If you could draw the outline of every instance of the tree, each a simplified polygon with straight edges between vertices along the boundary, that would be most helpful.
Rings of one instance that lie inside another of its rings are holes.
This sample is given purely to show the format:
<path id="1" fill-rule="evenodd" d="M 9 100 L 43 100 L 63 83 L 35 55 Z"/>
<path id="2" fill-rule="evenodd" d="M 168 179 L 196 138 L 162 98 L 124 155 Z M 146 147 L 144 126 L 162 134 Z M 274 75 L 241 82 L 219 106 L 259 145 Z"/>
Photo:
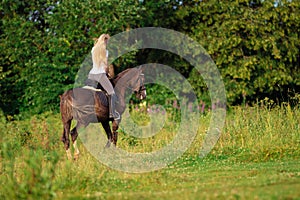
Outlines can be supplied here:
<path id="1" fill-rule="evenodd" d="M 199 0 L 188 1 L 172 0 L 94 0 L 80 1 L 76 0 L 62 1 L 37 0 L 29 1 L 11 1 L 3 0 L 0 9 L 1 20 L 0 25 L 0 106 L 6 115 L 22 113 L 34 114 L 49 110 L 58 110 L 59 95 L 65 90 L 72 87 L 78 70 L 84 60 L 90 53 L 94 38 L 105 32 L 113 35 L 133 28 L 155 26 L 172 29 L 188 35 L 200 43 L 209 53 L 219 69 L 226 86 L 228 102 L 232 104 L 239 104 L 247 101 L 252 102 L 267 96 L 275 99 L 280 95 L 279 101 L 286 100 L 290 92 L 300 92 L 300 58 L 299 54 L 300 44 L 299 36 L 300 24 L 300 1 L 283 0 L 274 4 L 274 0 L 241 0 L 237 1 Z M 201 99 L 207 92 L 207 88 L 196 70 L 188 63 L 180 57 L 165 51 L 145 49 L 137 52 L 131 52 L 114 62 L 117 72 L 127 67 L 145 63 L 156 62 L 171 66 L 188 78 Z"/>
<path id="2" fill-rule="evenodd" d="M 272 97 L 280 101 L 286 100 L 288 90 L 299 91 L 300 83 L 299 51 L 300 47 L 299 33 L 300 27 L 300 16 L 296 13 L 300 12 L 300 1 L 281 1 L 280 5 L 274 7 L 274 1 L 269 0 L 261 1 L 251 1 L 247 0 L 233 1 L 225 1 L 211 0 L 209 1 L 194 1 L 194 6 L 184 6 L 178 11 L 177 15 L 179 23 L 190 24 L 185 30 L 192 37 L 201 43 L 212 57 L 220 71 L 225 83 L 227 92 L 227 98 L 230 103 L 239 103 L 247 101 L 251 102 L 266 96 Z M 196 80 L 195 74 L 193 81 L 198 85 L 203 84 Z"/>
<path id="3" fill-rule="evenodd" d="M 2 4 L 0 10 L 3 16 L 1 20 L 1 36 L 0 40 L 1 48 L 1 77 L 0 81 L 1 87 L 1 98 L 0 106 L 6 114 L 27 113 L 31 114 L 43 112 L 50 109 L 58 109 L 59 96 L 64 90 L 73 86 L 75 77 L 78 70 L 85 57 L 90 53 L 94 38 L 105 32 L 112 34 L 118 33 L 124 31 L 128 28 L 136 26 L 141 19 L 139 15 L 142 10 L 138 1 L 134 0 L 119 1 L 115 0 L 83 1 L 72 0 L 68 1 L 53 1 L 38 0 L 27 3 L 20 1 L 16 1 L 12 2 L 6 1 Z"/>
<path id="4" fill-rule="evenodd" d="M 47 1 L 32 1 L 28 2 L 20 1 L 3 1 L 0 7 L 1 18 L 0 27 L 1 25 L 0 46 L 0 81 L 1 91 L 0 106 L 6 114 L 13 114 L 18 113 L 22 104 L 22 98 L 25 92 L 25 83 L 22 79 L 21 75 L 26 67 L 26 63 L 37 55 L 38 57 L 39 48 L 37 39 L 41 34 L 40 30 L 42 23 L 38 17 L 44 15 L 41 13 Z M 34 14 L 39 12 L 39 16 Z"/>

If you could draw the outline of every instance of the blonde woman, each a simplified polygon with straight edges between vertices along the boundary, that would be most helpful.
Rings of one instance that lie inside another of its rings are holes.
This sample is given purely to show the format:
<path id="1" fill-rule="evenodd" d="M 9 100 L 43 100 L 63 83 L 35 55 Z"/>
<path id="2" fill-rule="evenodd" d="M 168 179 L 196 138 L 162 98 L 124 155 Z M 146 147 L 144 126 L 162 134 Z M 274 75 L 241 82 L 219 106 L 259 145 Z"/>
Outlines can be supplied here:
<path id="1" fill-rule="evenodd" d="M 92 55 L 93 67 L 90 71 L 88 75 L 88 78 L 87 85 L 97 88 L 97 84 L 100 83 L 101 85 L 107 93 L 108 94 L 109 106 L 109 118 L 113 118 L 115 120 L 121 119 L 119 114 L 115 109 L 115 103 L 117 98 L 112 85 L 107 76 L 108 72 L 108 64 L 107 62 L 108 52 L 106 48 L 108 41 L 110 37 L 108 34 L 102 34 L 96 41 L 91 51 Z"/>

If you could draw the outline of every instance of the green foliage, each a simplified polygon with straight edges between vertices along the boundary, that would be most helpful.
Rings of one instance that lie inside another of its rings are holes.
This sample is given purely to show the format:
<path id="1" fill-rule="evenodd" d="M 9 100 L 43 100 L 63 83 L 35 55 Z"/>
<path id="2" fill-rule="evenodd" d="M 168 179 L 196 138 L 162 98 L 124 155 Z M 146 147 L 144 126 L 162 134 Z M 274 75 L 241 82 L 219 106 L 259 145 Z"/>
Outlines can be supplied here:
<path id="1" fill-rule="evenodd" d="M 72 87 L 81 64 L 90 53 L 94 38 L 105 32 L 113 35 L 133 28 L 155 26 L 168 28 L 185 33 L 200 43 L 210 54 L 219 69 L 225 83 L 229 105 L 251 102 L 268 97 L 280 102 L 288 100 L 298 92 L 300 87 L 299 55 L 300 43 L 299 37 L 300 11 L 300 1 L 283 0 L 276 7 L 273 0 L 257 1 L 248 0 L 236 1 L 189 1 L 167 0 L 154 1 L 143 0 L 96 0 L 80 1 L 76 0 L 64 1 L 33 0 L 29 2 L 19 1 L 2 1 L 0 8 L 0 83 L 1 91 L 0 106 L 6 116 L 20 113 L 28 116 L 50 110 L 58 111 L 59 95 L 65 90 Z M 200 99 L 208 102 L 209 98 L 207 88 L 199 73 L 195 71 L 191 65 L 178 56 L 164 51 L 147 49 L 137 52 L 132 52 L 115 61 L 116 72 L 145 63 L 156 62 L 173 67 L 189 80 Z"/>
<path id="2" fill-rule="evenodd" d="M 47 113 L 39 116 L 34 116 L 30 119 L 24 121 L 4 122 L 0 122 L 1 132 L 0 139 L 1 177 L 1 182 L 2 188 L 0 194 L 1 199 L 37 199 L 41 198 L 46 199 L 51 199 L 55 196 L 53 181 L 55 176 L 55 172 L 59 158 L 58 152 L 53 150 L 58 148 L 57 143 L 58 140 L 56 132 L 57 130 L 50 129 L 51 125 L 59 123 L 58 119 L 54 118 L 50 113 Z"/>
<path id="3" fill-rule="evenodd" d="M 296 91 L 299 89 L 299 49 L 300 45 L 299 38 L 299 27 L 300 17 L 296 13 L 300 13 L 300 6 L 299 1 L 282 1 L 281 5 L 274 7 L 274 1 L 269 0 L 261 2 L 259 1 L 213 1 L 200 2 L 196 5 L 184 7 L 183 9 L 178 11 L 178 16 L 184 24 L 187 19 L 191 24 L 186 31 L 194 38 L 201 43 L 211 56 L 220 70 L 224 80 L 227 92 L 227 98 L 230 103 L 236 103 L 241 102 L 246 99 L 253 102 L 257 98 L 262 99 L 266 96 L 278 98 L 280 93 L 285 98 L 287 94 L 284 90 L 290 89 Z M 286 99 L 278 99 L 281 101 Z"/>
<path id="4" fill-rule="evenodd" d="M 15 114 L 21 112 L 27 115 L 39 113 L 49 110 L 58 110 L 59 95 L 65 90 L 72 87 L 78 70 L 85 57 L 89 54 L 93 44 L 93 39 L 104 33 L 116 34 L 136 25 L 141 20 L 139 14 L 142 10 L 142 7 L 137 6 L 138 2 L 134 0 L 122 1 L 82 1 L 72 0 L 74 1 L 53 2 L 39 0 L 28 3 L 5 1 L 0 10 L 3 16 L 0 24 L 1 28 L 0 45 L 1 58 L 0 65 L 0 77 L 1 95 L 0 106 L 6 114 Z"/>
<path id="5" fill-rule="evenodd" d="M 25 159 L 23 171 L 17 176 L 14 173 L 16 162 L 16 160 L 10 158 L 9 152 L 10 150 L 5 148 L 7 144 L 4 144 L 3 155 L 5 162 L 2 167 L 5 173 L 7 173 L 6 179 L 2 189 L 6 192 L 1 194 L 2 198 L 7 199 L 36 199 L 40 198 L 47 199 L 52 199 L 55 195 L 53 187 L 53 181 L 55 174 L 55 168 L 58 161 L 58 157 L 55 152 L 45 157 L 41 150 L 33 151 L 25 151 L 23 157 Z M 45 159 L 47 161 L 45 164 Z"/>

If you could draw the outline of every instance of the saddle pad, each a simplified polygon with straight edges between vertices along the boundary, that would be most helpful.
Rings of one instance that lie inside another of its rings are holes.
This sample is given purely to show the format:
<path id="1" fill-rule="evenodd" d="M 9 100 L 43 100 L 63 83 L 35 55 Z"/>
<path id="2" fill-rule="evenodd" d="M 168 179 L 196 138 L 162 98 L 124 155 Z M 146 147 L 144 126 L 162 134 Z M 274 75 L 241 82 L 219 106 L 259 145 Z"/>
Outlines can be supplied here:
<path id="1" fill-rule="evenodd" d="M 94 95 L 95 91 L 89 89 L 79 88 L 74 88 L 73 91 L 73 104 L 77 105 L 75 106 L 93 105 L 95 104 L 94 99 Z"/>
<path id="2" fill-rule="evenodd" d="M 98 101 L 100 101 L 102 105 L 107 106 L 108 106 L 108 101 L 106 93 L 102 90 L 93 88 L 94 89 L 80 88 L 74 88 L 73 91 L 73 104 L 80 107 L 84 107 L 88 105 L 90 105 L 94 106 L 95 104 L 95 97 L 97 97 Z"/>

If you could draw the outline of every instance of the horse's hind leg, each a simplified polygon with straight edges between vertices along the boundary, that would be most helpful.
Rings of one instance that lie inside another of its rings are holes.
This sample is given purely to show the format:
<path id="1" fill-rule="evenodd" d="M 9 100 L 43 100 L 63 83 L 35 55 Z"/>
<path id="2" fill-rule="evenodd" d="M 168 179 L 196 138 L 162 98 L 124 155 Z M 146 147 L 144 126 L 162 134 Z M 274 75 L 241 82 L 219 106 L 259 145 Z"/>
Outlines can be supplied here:
<path id="1" fill-rule="evenodd" d="M 110 147 L 110 145 L 112 142 L 112 134 L 111 129 L 109 123 L 109 121 L 104 121 L 106 122 L 101 122 L 102 125 L 107 135 L 108 141 L 106 145 L 106 148 Z"/>
<path id="2" fill-rule="evenodd" d="M 71 134 L 74 150 L 74 160 L 77 160 L 79 157 L 80 152 L 77 146 L 77 140 L 78 134 L 77 130 L 81 127 L 84 126 L 78 123 L 77 124 L 73 129 L 72 128 Z"/>
<path id="3" fill-rule="evenodd" d="M 62 135 L 61 140 L 64 144 L 65 149 L 67 154 L 67 156 L 69 160 L 73 158 L 72 157 L 70 149 L 70 142 L 69 137 L 71 122 L 71 120 L 68 121 L 63 123 L 63 131 Z"/>

